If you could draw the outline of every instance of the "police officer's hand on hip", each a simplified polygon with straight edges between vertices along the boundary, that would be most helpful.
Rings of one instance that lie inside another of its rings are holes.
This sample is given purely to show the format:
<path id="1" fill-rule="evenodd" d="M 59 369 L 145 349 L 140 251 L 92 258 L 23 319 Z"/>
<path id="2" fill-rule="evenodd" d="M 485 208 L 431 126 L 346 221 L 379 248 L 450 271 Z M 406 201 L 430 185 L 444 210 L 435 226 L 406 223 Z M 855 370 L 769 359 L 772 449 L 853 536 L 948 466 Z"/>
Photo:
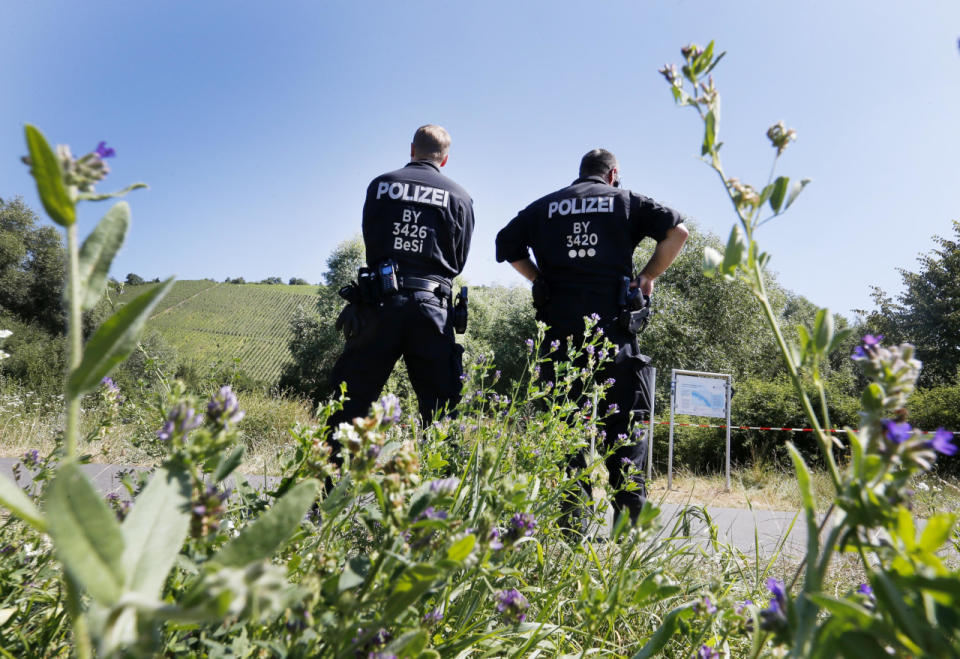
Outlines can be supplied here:
<path id="1" fill-rule="evenodd" d="M 582 157 L 578 178 L 571 184 L 535 201 L 517 214 L 496 236 L 496 257 L 499 262 L 507 261 L 532 284 L 538 318 L 548 325 L 546 345 L 558 339 L 560 348 L 548 354 L 552 361 L 566 359 L 566 337 L 582 338 L 585 316 L 596 314 L 607 338 L 618 346 L 617 358 L 597 375 L 614 380 L 604 403 L 610 412 L 602 413 L 608 454 L 606 461 L 614 494 L 615 509 L 627 508 L 634 519 L 645 501 L 642 472 L 647 447 L 642 434 L 629 432 L 631 423 L 649 413 L 651 393 L 645 376 L 650 370 L 650 358 L 639 354 L 633 322 L 617 322 L 634 309 L 626 301 L 637 299 L 629 290 L 636 287 L 646 299 L 652 294 L 655 281 L 677 257 L 688 235 L 679 213 L 646 197 L 620 187 L 620 167 L 612 152 L 596 148 Z M 631 260 L 635 248 L 647 236 L 657 242 L 653 255 L 634 279 Z M 585 466 L 584 453 L 571 454 L 567 467 L 573 472 Z M 622 488 L 625 480 L 632 480 L 637 487 Z M 617 445 L 617 437 L 634 437 Z"/>

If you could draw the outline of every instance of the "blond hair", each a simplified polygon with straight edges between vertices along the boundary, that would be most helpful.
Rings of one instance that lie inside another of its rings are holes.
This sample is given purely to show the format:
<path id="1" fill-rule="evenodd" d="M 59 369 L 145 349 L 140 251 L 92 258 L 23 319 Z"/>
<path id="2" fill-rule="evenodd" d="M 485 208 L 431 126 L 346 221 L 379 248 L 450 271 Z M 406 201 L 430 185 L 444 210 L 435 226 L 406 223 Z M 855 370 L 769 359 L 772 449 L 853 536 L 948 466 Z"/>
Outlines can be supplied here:
<path id="1" fill-rule="evenodd" d="M 442 126 L 430 124 L 419 127 L 414 136 L 412 144 L 414 151 L 414 159 L 425 159 L 437 162 L 442 162 L 448 154 L 451 141 L 449 133 Z"/>

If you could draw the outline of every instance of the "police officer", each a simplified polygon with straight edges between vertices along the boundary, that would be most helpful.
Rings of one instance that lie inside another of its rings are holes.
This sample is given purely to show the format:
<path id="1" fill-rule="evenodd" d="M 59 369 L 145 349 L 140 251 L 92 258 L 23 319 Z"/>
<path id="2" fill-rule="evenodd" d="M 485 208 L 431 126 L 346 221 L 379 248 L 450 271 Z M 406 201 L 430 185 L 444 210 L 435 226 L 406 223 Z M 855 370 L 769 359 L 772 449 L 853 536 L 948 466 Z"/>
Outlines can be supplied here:
<path id="1" fill-rule="evenodd" d="M 496 237 L 496 261 L 507 261 L 532 284 L 537 317 L 548 325 L 545 346 L 557 340 L 560 346 L 549 353 L 550 361 L 541 378 L 552 380 L 552 362 L 566 360 L 566 336 L 582 339 L 585 317 L 596 313 L 605 336 L 619 348 L 613 362 L 598 374 L 598 379 L 614 378 L 600 409 L 605 449 L 615 449 L 606 461 L 614 494 L 615 513 L 626 509 L 634 520 L 645 502 L 646 492 L 642 474 L 647 448 L 643 433 L 629 434 L 631 412 L 640 417 L 648 414 L 653 393 L 649 388 L 650 358 L 639 353 L 635 332 L 618 320 L 623 316 L 626 287 L 637 289 L 645 296 L 651 296 L 655 280 L 674 261 L 689 234 L 678 213 L 648 198 L 621 188 L 618 162 L 611 152 L 596 148 L 582 157 L 578 178 L 572 184 L 529 204 Z M 646 236 L 658 241 L 652 256 L 637 277 L 632 279 L 632 255 L 637 246 Z M 582 499 L 574 492 L 567 500 L 567 512 L 572 515 L 592 496 L 585 482 L 579 481 Z M 569 457 L 568 470 L 575 471 L 586 467 L 586 448 Z M 637 487 L 623 488 L 625 472 Z M 567 528 L 583 532 L 566 519 Z"/>
<path id="2" fill-rule="evenodd" d="M 429 423 L 438 411 L 454 406 L 459 400 L 462 369 L 462 347 L 455 342 L 452 311 L 452 279 L 462 271 L 467 257 L 474 225 L 472 199 L 463 188 L 439 172 L 447 162 L 451 140 L 447 130 L 434 124 L 418 127 L 411 145 L 411 160 L 405 167 L 379 176 L 369 184 L 363 209 L 362 226 L 368 272 L 361 268 L 367 286 L 345 294 L 351 300 L 336 322 L 346 335 L 346 347 L 331 372 L 334 385 L 346 382 L 348 400 L 327 424 L 332 427 L 368 413 L 400 356 L 404 358 L 424 422 Z M 340 447 L 333 441 L 335 457 Z"/>

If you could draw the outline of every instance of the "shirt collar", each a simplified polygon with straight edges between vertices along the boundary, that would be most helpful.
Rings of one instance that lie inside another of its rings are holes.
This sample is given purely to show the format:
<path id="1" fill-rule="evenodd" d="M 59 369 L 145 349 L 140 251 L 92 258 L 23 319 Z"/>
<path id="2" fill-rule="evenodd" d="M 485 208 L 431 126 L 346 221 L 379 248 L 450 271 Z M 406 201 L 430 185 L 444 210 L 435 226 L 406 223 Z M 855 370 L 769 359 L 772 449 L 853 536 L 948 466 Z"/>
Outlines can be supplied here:
<path id="1" fill-rule="evenodd" d="M 428 160 L 423 159 L 409 162 L 405 167 L 424 166 L 428 166 L 440 173 L 440 168 L 435 162 Z"/>
<path id="2" fill-rule="evenodd" d="M 581 177 L 575 180 L 572 184 L 583 183 L 581 182 L 592 181 L 597 182 L 606 185 L 610 185 L 602 176 L 596 175 L 591 176 Z"/>

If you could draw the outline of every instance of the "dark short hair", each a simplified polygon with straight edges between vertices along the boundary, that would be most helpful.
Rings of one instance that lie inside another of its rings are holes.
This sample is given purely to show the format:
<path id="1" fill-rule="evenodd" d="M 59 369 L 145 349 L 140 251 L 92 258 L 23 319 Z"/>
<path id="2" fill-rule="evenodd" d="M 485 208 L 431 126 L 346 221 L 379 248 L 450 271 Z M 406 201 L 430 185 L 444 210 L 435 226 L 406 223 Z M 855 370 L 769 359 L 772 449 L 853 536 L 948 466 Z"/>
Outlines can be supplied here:
<path id="1" fill-rule="evenodd" d="M 612 169 L 618 165 L 616 157 L 610 152 L 604 149 L 591 149 L 581 160 L 579 172 L 580 177 L 595 176 L 604 176 L 609 173 Z"/>
<path id="2" fill-rule="evenodd" d="M 442 127 L 437 125 L 424 125 L 417 129 L 412 142 L 416 158 L 425 159 L 441 162 L 447 156 L 451 142 L 450 134 Z"/>

